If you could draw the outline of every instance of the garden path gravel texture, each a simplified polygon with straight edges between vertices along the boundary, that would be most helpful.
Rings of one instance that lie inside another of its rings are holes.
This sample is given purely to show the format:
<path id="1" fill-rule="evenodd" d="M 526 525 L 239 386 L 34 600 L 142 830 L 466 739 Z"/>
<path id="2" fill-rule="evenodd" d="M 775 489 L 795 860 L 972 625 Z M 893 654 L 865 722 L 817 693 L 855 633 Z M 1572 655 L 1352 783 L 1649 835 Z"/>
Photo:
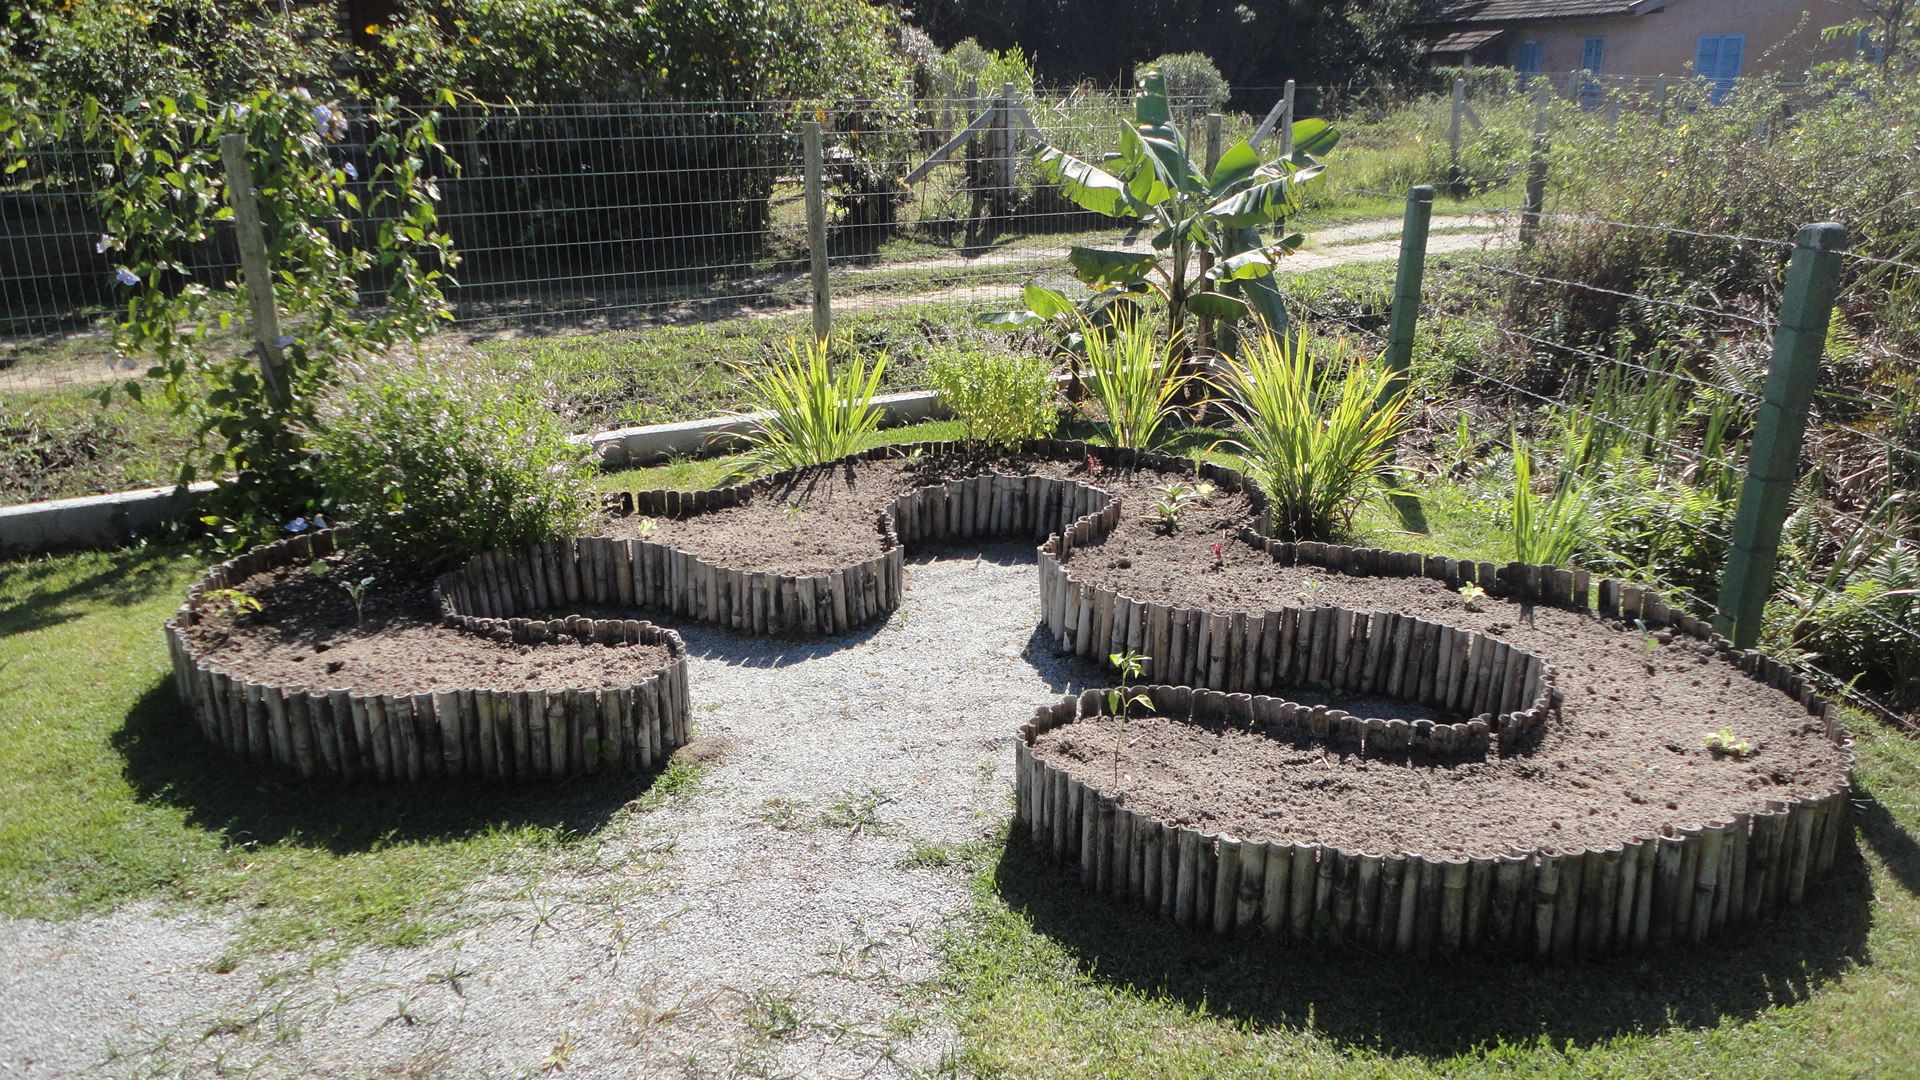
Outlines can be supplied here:
<path id="1" fill-rule="evenodd" d="M 616 821 L 589 852 L 483 882 L 463 901 L 471 927 L 417 949 L 364 948 L 313 972 L 305 955 L 249 959 L 228 975 L 214 969 L 240 923 L 236 912 L 167 913 L 141 906 L 74 921 L 0 920 L 0 1076 L 145 1075 L 523 1075 L 564 1064 L 566 1075 L 886 1077 L 941 1072 L 956 1043 L 932 987 L 942 935 L 970 902 L 964 870 L 931 865 L 930 849 L 990 838 L 1010 811 L 1012 732 L 1037 703 L 1077 689 L 1089 672 L 1058 656 L 1041 633 L 1032 546 L 1012 543 L 911 561 L 902 608 L 884 625 L 825 642 L 759 641 L 688 623 L 696 738 L 719 757 L 693 793 Z"/>

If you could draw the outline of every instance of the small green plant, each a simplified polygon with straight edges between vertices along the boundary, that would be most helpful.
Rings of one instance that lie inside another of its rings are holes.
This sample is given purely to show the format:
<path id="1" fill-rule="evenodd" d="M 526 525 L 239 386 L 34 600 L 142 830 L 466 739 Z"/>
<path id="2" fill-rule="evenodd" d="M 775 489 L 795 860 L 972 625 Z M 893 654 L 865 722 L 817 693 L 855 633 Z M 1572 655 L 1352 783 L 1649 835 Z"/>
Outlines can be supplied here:
<path id="1" fill-rule="evenodd" d="M 1573 474 L 1564 473 L 1552 494 L 1543 501 L 1533 490 L 1533 461 L 1531 449 L 1516 434 L 1512 441 L 1514 488 L 1509 505 L 1508 521 L 1514 559 L 1518 562 L 1559 566 L 1568 562 L 1584 542 L 1589 500 L 1584 488 Z"/>
<path id="2" fill-rule="evenodd" d="M 799 502 L 788 502 L 782 508 L 781 512 L 786 518 L 788 522 L 797 526 L 806 514 L 806 508 Z"/>
<path id="3" fill-rule="evenodd" d="M 743 437 L 746 447 L 732 462 L 735 475 L 744 475 L 800 468 L 842 458 L 858 450 L 860 440 L 878 429 L 883 412 L 872 403 L 889 362 L 886 353 L 879 354 L 870 365 L 857 352 L 835 376 L 829 357 L 828 341 L 789 341 L 783 352 L 764 365 L 735 365 L 750 397 L 754 427 Z"/>
<path id="4" fill-rule="evenodd" d="M 1060 399 L 1051 364 L 1037 357 L 987 354 L 949 348 L 936 351 L 926 366 L 928 385 L 940 394 L 947 409 L 961 422 L 966 442 L 978 448 L 1009 449 L 1050 434 L 1058 422 Z"/>
<path id="5" fill-rule="evenodd" d="M 330 574 L 330 568 L 324 561 L 314 560 L 308 566 L 308 573 L 314 578 L 323 580 Z"/>
<path id="6" fill-rule="evenodd" d="M 262 611 L 262 604 L 258 599 L 250 594 L 241 590 L 232 588 L 224 588 L 206 592 L 203 596 L 203 607 L 216 617 L 237 618 L 242 615 Z"/>
<path id="7" fill-rule="evenodd" d="M 1729 756 L 1739 759 L 1745 759 L 1754 752 L 1750 742 L 1737 737 L 1731 726 L 1724 726 L 1716 731 L 1707 733 L 1704 737 L 1705 747 L 1716 756 Z"/>
<path id="8" fill-rule="evenodd" d="M 1353 514 L 1369 500 L 1399 492 L 1393 445 L 1409 424 L 1405 391 L 1395 392 L 1384 366 L 1358 356 L 1348 357 L 1343 343 L 1333 362 L 1322 366 L 1312 355 L 1305 331 L 1289 336 L 1264 334 L 1237 357 L 1228 358 L 1216 383 L 1236 431 L 1220 444 L 1244 457 L 1248 470 L 1270 495 L 1276 533 L 1291 540 L 1327 540 L 1350 530 Z"/>
<path id="9" fill-rule="evenodd" d="M 369 575 L 356 581 L 343 583 L 341 587 L 346 592 L 354 607 L 355 611 L 356 626 L 364 624 L 364 604 L 367 591 L 375 582 L 375 576 Z"/>
<path id="10" fill-rule="evenodd" d="M 1177 529 L 1179 514 L 1205 501 L 1214 492 L 1214 486 L 1208 482 L 1189 483 L 1184 481 L 1174 481 L 1156 488 L 1156 500 L 1150 504 L 1150 509 L 1165 530 L 1171 532 Z"/>
<path id="11" fill-rule="evenodd" d="M 1143 693 L 1128 693 L 1131 683 L 1143 674 L 1146 662 L 1152 657 L 1130 650 L 1125 652 L 1110 654 L 1109 661 L 1118 671 L 1124 684 L 1106 691 L 1106 700 L 1109 713 L 1119 718 L 1122 728 L 1120 735 L 1116 735 L 1113 772 L 1113 781 L 1117 789 L 1119 778 L 1119 766 L 1126 722 L 1134 706 L 1152 707 L 1152 700 Z"/>
<path id="12" fill-rule="evenodd" d="M 659 524 L 658 520 L 652 517 L 641 517 L 635 523 L 635 529 L 642 539 L 650 538 L 657 529 Z"/>
<path id="13" fill-rule="evenodd" d="M 1162 429 L 1175 413 L 1178 397 L 1192 379 L 1181 371 L 1174 340 L 1161 340 L 1151 319 L 1132 317 L 1119 320 L 1111 326 L 1099 326 L 1086 319 L 1080 323 L 1089 389 L 1103 410 L 1109 443 L 1116 446 L 1139 450 L 1152 449 L 1159 441 Z"/>
<path id="14" fill-rule="evenodd" d="M 584 447 L 571 441 L 562 421 L 526 380 L 447 360 L 430 365 L 391 360 L 368 366 L 344 365 L 349 374 L 320 408 L 325 428 L 315 437 L 321 480 L 331 500 L 350 512 L 356 538 L 378 554 L 433 569 L 456 565 L 481 552 L 535 543 L 584 528 L 595 505 L 586 483 L 595 469 Z"/>
<path id="15" fill-rule="evenodd" d="M 1480 602 L 1487 597 L 1486 591 L 1475 583 L 1467 583 L 1460 586 L 1457 591 L 1466 610 L 1471 611 L 1478 611 Z"/>

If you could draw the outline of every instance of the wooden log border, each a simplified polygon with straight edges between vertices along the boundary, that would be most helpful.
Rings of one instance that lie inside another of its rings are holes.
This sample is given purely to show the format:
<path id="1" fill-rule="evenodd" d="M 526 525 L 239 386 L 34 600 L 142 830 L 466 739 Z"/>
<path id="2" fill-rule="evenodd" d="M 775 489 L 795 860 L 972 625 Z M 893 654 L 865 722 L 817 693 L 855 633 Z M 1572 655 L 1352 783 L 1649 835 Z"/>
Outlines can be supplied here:
<path id="1" fill-rule="evenodd" d="M 1099 776 L 1078 777 L 1032 751 L 1038 735 L 1078 719 L 1109 714 L 1107 691 L 1091 689 L 1037 710 L 1016 741 L 1016 831 L 1057 862 L 1077 866 L 1086 887 L 1188 927 L 1226 938 L 1310 940 L 1425 957 L 1489 951 L 1548 964 L 1614 954 L 1641 954 L 1767 921 L 1803 899 L 1810 883 L 1830 869 L 1844 833 L 1853 742 L 1825 709 L 1827 734 L 1847 750 L 1848 770 L 1831 788 L 1807 798 L 1769 801 L 1760 812 L 1632 837 L 1599 848 L 1439 857 L 1413 852 L 1359 851 L 1283 840 L 1257 841 L 1175 826 L 1127 807 L 1123 794 L 1101 790 Z M 1124 689 L 1150 697 L 1155 714 L 1171 718 L 1243 715 L 1278 724 L 1302 720 L 1282 698 L 1153 684 Z"/>
<path id="2" fill-rule="evenodd" d="M 802 637 L 833 636 L 882 620 L 899 606 L 907 544 L 967 539 L 1060 537 L 1061 546 L 1103 534 L 1118 523 L 1118 503 L 1090 477 L 1089 482 L 991 473 L 903 492 L 875 524 L 881 553 L 848 567 L 813 575 L 784 575 L 724 567 L 667 544 L 648 540 L 586 537 L 485 554 L 435 580 L 442 614 L 511 617 L 580 602 L 649 607 L 745 633 Z M 609 495 L 605 509 L 613 517 L 643 516 L 679 519 L 736 506 L 775 489 L 800 474 L 792 470 L 732 486 L 704 491 L 650 490 Z M 1149 456 L 1074 442 L 1043 440 L 1023 446 L 1023 452 L 1061 460 L 1095 459 L 1122 469 L 1146 464 Z M 944 442 L 872 448 L 842 462 L 898 457 L 915 452 L 937 455 L 962 454 L 963 444 Z M 1178 459 L 1151 455 L 1167 471 L 1180 471 Z"/>
<path id="3" fill-rule="evenodd" d="M 583 775 L 642 772 L 661 766 L 689 737 L 687 650 L 678 633 L 643 621 L 572 618 L 550 621 L 449 614 L 445 625 L 465 633 L 534 646 L 562 641 L 664 645 L 672 657 L 667 665 L 630 686 L 594 689 L 510 690 L 479 688 L 404 694 L 368 693 L 348 689 L 260 683 L 213 665 L 195 652 L 184 630 L 198 620 L 205 592 L 234 586 L 258 572 L 317 559 L 343 546 L 343 530 L 327 530 L 264 545 L 211 568 L 165 626 L 177 689 L 189 715 L 210 744 L 256 763 L 280 767 L 309 778 L 419 782 L 438 779 L 557 780 Z"/>

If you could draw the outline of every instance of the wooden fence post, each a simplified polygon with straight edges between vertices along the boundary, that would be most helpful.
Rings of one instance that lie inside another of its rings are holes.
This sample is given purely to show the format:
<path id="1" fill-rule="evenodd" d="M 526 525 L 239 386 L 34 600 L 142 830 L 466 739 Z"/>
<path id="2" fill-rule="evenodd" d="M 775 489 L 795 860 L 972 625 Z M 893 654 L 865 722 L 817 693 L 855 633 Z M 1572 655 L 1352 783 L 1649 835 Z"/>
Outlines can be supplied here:
<path id="1" fill-rule="evenodd" d="M 1655 98 L 1654 102 L 1657 116 L 1657 122 L 1662 126 L 1667 122 L 1668 114 L 1668 77 L 1664 74 L 1659 76 L 1656 83 Z"/>
<path id="2" fill-rule="evenodd" d="M 221 136 L 221 148 L 227 179 L 227 196 L 235 216 L 243 282 L 247 290 L 250 309 L 249 325 L 263 381 L 271 401 L 283 408 L 290 403 L 290 391 L 284 375 L 280 325 L 263 228 L 260 218 L 244 133 L 231 133 Z"/>
<path id="3" fill-rule="evenodd" d="M 1457 76 L 1453 82 L 1448 136 L 1450 160 L 1449 171 L 1449 189 L 1456 199 L 1463 194 L 1463 176 L 1461 162 L 1463 123 L 1466 101 L 1466 79 Z"/>
<path id="4" fill-rule="evenodd" d="M 1015 139 L 1013 124 L 1017 90 L 1013 82 L 1005 82 L 997 106 L 997 118 L 994 126 L 1001 211 L 1005 214 L 1011 213 L 1017 190 L 1015 158 Z"/>
<path id="5" fill-rule="evenodd" d="M 1388 394 L 1396 394 L 1406 388 L 1421 299 L 1423 277 L 1434 191 L 1430 185 L 1415 185 L 1407 193 L 1394 297 L 1391 310 L 1385 361 L 1389 376 Z"/>
<path id="6" fill-rule="evenodd" d="M 824 171 L 821 123 L 807 120 L 803 126 L 805 185 L 805 203 L 811 259 L 811 279 L 814 337 L 819 341 L 825 341 L 831 336 L 832 324 L 828 271 L 827 226 L 824 190 Z"/>
<path id="7" fill-rule="evenodd" d="M 1293 132 L 1296 107 L 1296 81 L 1288 78 L 1284 83 L 1280 124 L 1280 156 L 1284 159 L 1291 159 L 1294 149 L 1294 137 Z"/>
<path id="8" fill-rule="evenodd" d="M 1538 230 L 1540 216 L 1543 210 L 1548 168 L 1550 111 L 1553 89 L 1548 81 L 1541 80 L 1535 90 L 1535 121 L 1519 233 L 1519 242 L 1524 247 L 1531 246 Z"/>
<path id="9" fill-rule="evenodd" d="M 1799 470 L 1803 439 L 1839 282 L 1841 257 L 1848 241 L 1847 229 L 1837 223 L 1806 225 L 1798 233 L 1789 268 L 1770 365 L 1752 439 L 1715 621 L 1718 628 L 1742 648 L 1752 647 L 1758 639 L 1765 602 L 1770 594 L 1782 529 Z"/>

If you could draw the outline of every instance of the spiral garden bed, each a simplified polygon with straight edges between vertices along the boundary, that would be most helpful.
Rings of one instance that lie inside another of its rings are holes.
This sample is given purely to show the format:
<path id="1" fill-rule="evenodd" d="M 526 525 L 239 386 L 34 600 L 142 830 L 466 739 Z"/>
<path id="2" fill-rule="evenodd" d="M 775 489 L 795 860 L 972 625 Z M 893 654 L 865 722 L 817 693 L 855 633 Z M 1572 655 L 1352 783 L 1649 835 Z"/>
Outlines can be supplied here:
<path id="1" fill-rule="evenodd" d="M 182 685 L 210 740 L 242 752 L 336 775 L 565 775 L 609 764 L 644 768 L 686 738 L 685 651 L 671 633 L 635 621 L 544 617 L 565 611 L 655 609 L 753 634 L 833 635 L 879 621 L 898 606 L 909 547 L 1012 537 L 1037 541 L 1042 622 L 1065 650 L 1100 663 L 1140 653 L 1151 706 L 1120 719 L 1097 691 L 1042 709 L 1017 740 L 1019 827 L 1096 889 L 1216 934 L 1306 937 L 1416 953 L 1494 948 L 1553 959 L 1653 948 L 1757 921 L 1798 900 L 1834 859 L 1844 828 L 1852 744 L 1831 707 L 1769 657 L 1735 650 L 1703 623 L 1636 585 L 1574 571 L 1268 539 L 1262 497 L 1233 469 L 1049 439 L 1001 459 L 970 458 L 952 443 L 886 449 L 717 491 L 614 495 L 596 535 L 481 556 L 434 581 L 423 624 L 463 641 L 535 652 L 659 645 L 673 658 L 638 684 L 513 688 L 511 683 L 318 691 L 229 675 L 199 613 L 205 591 L 304 565 L 330 538 L 293 540 L 216 569 L 170 628 Z M 1192 496 L 1172 518 L 1143 512 L 1176 481 Z M 1704 736 L 1723 728 L 1736 748 L 1715 752 Z"/>

